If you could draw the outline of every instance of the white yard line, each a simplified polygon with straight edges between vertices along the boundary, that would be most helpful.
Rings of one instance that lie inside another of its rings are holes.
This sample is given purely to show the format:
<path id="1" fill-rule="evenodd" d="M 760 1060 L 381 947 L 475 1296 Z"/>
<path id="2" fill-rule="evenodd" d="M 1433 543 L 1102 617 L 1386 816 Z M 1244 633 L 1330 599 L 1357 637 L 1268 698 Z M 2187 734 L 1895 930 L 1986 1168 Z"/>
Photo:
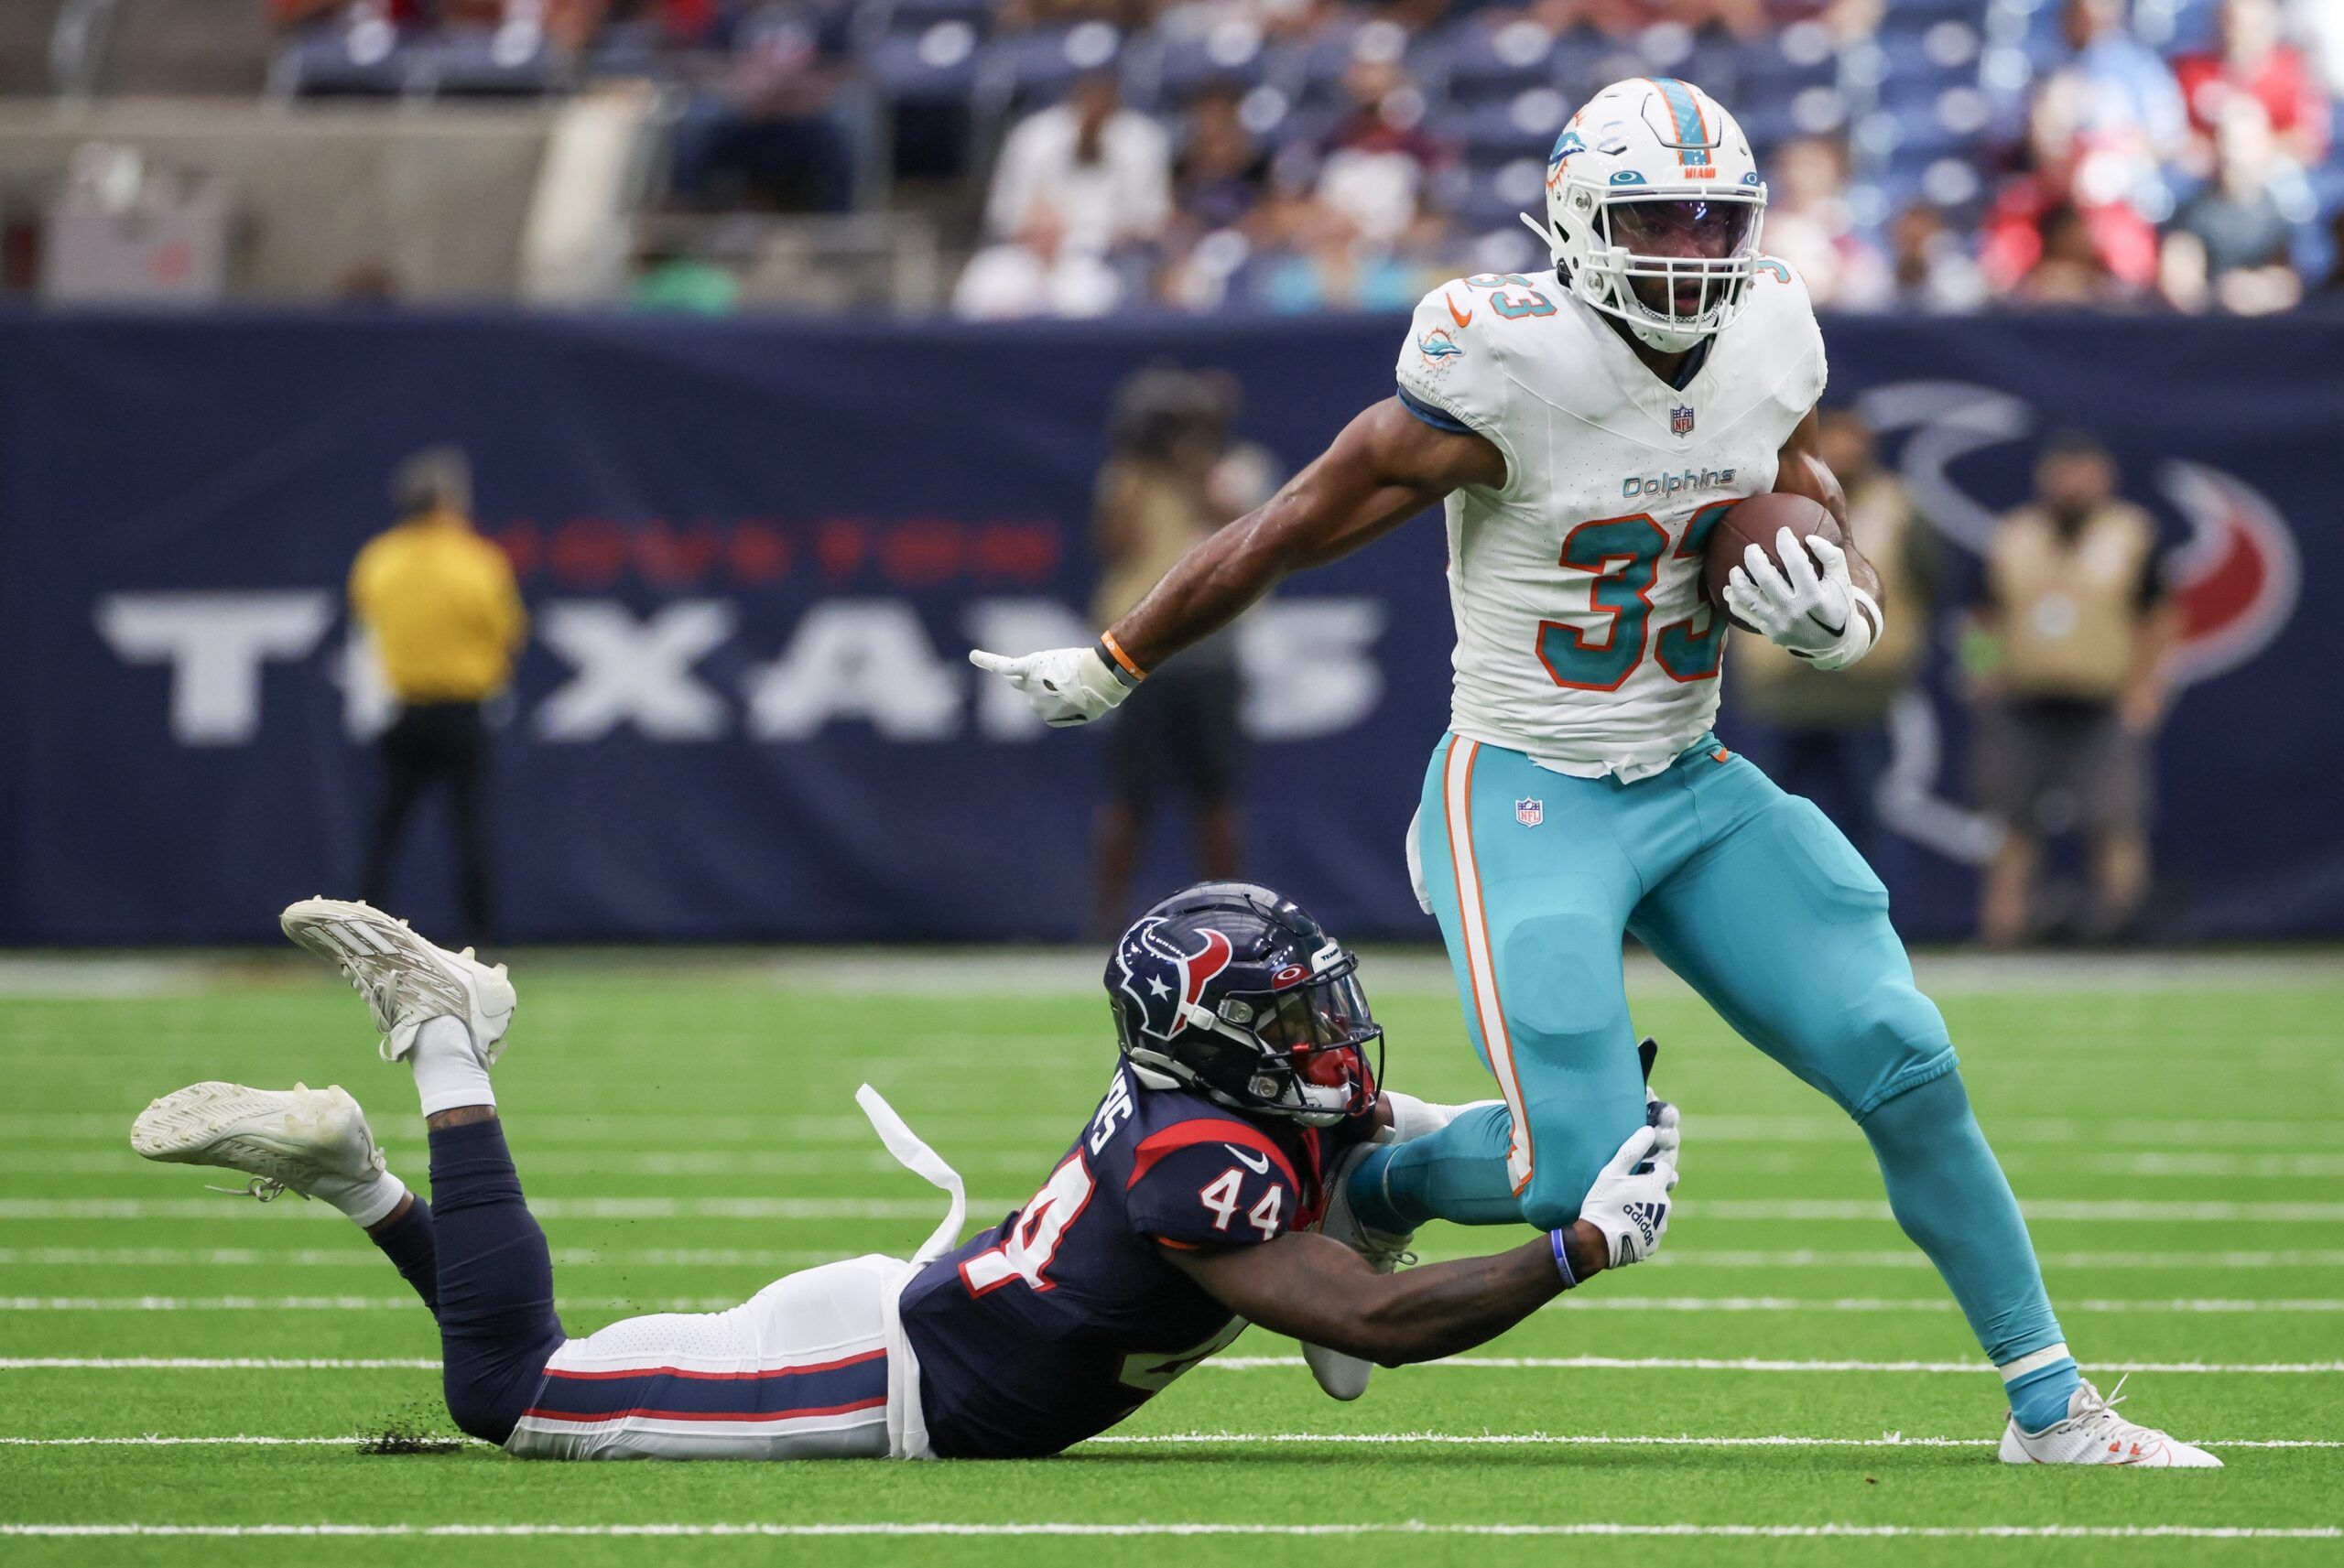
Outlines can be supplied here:
<path id="1" fill-rule="evenodd" d="M 290 1436 L 246 1434 L 195 1435 L 146 1434 L 118 1436 L 75 1436 L 64 1437 L 0 1436 L 0 1446 L 42 1447 L 188 1446 L 331 1446 L 350 1447 L 379 1440 L 380 1433 L 357 1433 L 336 1436 Z M 469 1445 L 492 1446 L 469 1438 L 434 1435 L 425 1441 Z"/>
<path id="2" fill-rule="evenodd" d="M 567 1154 L 608 1153 L 613 1137 L 671 1143 L 687 1158 L 714 1143 L 751 1144 L 750 1155 L 808 1144 L 874 1145 L 869 1124 L 854 1113 L 756 1116 L 732 1111 L 658 1111 L 638 1114 L 524 1113 L 515 1123 L 526 1174 L 536 1151 L 561 1150 Z M 1988 1115 L 1985 1130 L 1995 1147 L 2040 1144 L 2062 1149 L 2140 1147 L 2147 1156 L 2172 1156 L 2178 1146 L 2203 1146 L 2260 1156 L 2275 1148 L 2344 1149 L 2344 1124 L 2331 1119 L 2288 1119 L 2035 1117 Z M 1063 1149 L 1080 1115 L 995 1114 L 957 1107 L 919 1112 L 918 1128 L 934 1144 L 952 1146 L 957 1159 L 974 1148 L 1020 1149 L 1045 1162 Z M 1829 1114 L 1760 1116 L 1695 1110 L 1685 1117 L 1689 1138 L 1698 1144 L 1830 1144 L 1861 1153 L 1861 1135 L 1846 1118 Z M 136 1169 L 125 1146 L 130 1117 L 124 1112 L 0 1112 L 0 1135 L 16 1150 L 11 1158 L 33 1166 L 44 1146 L 82 1143 Z M 420 1118 L 403 1113 L 378 1118 L 377 1136 L 389 1145 L 419 1147 L 424 1141 Z M 1473 1091 L 1485 1095 L 1492 1087 L 1483 1080 Z"/>
<path id="3" fill-rule="evenodd" d="M 1105 1434 L 1080 1445 L 1275 1445 L 1456 1446 L 1880 1449 L 1884 1448 L 1969 1449 L 1995 1447 L 1997 1439 L 1886 1433 L 1875 1438 L 1796 1435 L 1585 1434 L 1406 1432 L 1397 1433 L 1194 1433 Z M 377 1434 L 364 1433 L 324 1436 L 235 1434 L 204 1435 L 164 1434 L 51 1436 L 0 1435 L 0 1446 L 49 1447 L 244 1446 L 348 1447 L 375 1440 Z M 2192 1441 L 2200 1447 L 2247 1449 L 2344 1449 L 2344 1439 L 2198 1439 Z M 430 1439 L 487 1447 L 474 1439 L 437 1438 Z"/>
<path id="4" fill-rule="evenodd" d="M 1458 1356 L 1419 1364 L 1408 1369 L 1597 1369 L 1789 1372 L 1834 1372 L 1981 1373 L 1994 1370 L 1984 1361 L 1728 1358 L 1697 1357 L 1530 1357 Z M 2095 1373 L 2212 1373 L 2300 1375 L 2344 1373 L 2344 1360 L 2279 1363 L 2240 1363 L 2105 1361 L 2094 1359 L 2089 1368 Z M 1198 1364 L 1201 1369 L 1231 1372 L 1305 1366 L 1300 1356 L 1218 1357 Z"/>
<path id="5" fill-rule="evenodd" d="M 346 1268 L 374 1271 L 383 1268 L 383 1254 L 370 1247 L 288 1249 L 131 1247 L 0 1247 L 0 1267 L 58 1267 Z M 2344 1268 L 2344 1249 L 2251 1249 L 2221 1251 L 2056 1251 L 2037 1254 L 2042 1266 L 2052 1271 L 2193 1271 Z M 1918 1249 L 1715 1249 L 1670 1248 L 1646 1265 L 1677 1269 L 1933 1271 L 1934 1263 Z M 705 1248 L 628 1249 L 556 1247 L 551 1255 L 557 1268 L 727 1267 L 803 1268 L 860 1255 L 841 1249 Z M 1477 1255 L 1435 1248 L 1422 1250 L 1425 1260 Z"/>
<path id="6" fill-rule="evenodd" d="M 530 1199 L 529 1209 L 541 1219 L 617 1220 L 691 1218 L 752 1220 L 898 1219 L 933 1221 L 941 1212 L 941 1201 L 921 1198 L 837 1197 L 796 1198 L 753 1195 L 697 1197 L 581 1196 Z M 270 1218 L 269 1209 L 315 1219 L 340 1219 L 338 1213 L 325 1205 L 299 1203 L 255 1204 L 224 1197 L 201 1199 L 0 1199 L 0 1220 L 146 1221 Z M 1021 1197 L 971 1197 L 969 1205 L 975 1213 L 1013 1210 L 1026 1200 Z"/>
<path id="7" fill-rule="evenodd" d="M 2331 1541 L 2344 1539 L 2344 1528 L 2166 1524 L 2116 1526 L 1970 1524 L 1952 1526 L 1579 1521 L 1557 1523 L 1430 1522 L 1412 1519 L 1387 1523 L 1350 1521 L 1290 1523 L 1135 1521 L 729 1523 L 701 1522 L 563 1524 L 407 1524 L 273 1523 L 188 1525 L 152 1523 L 0 1524 L 0 1536 L 41 1537 L 1362 1537 L 1455 1535 L 1475 1537 L 1992 1539 L 2165 1539 Z"/>
<path id="8" fill-rule="evenodd" d="M 830 992 L 890 995 L 1089 995 L 1098 988 L 1099 953 L 1083 947 L 848 947 L 524 949 L 499 953 L 522 975 L 664 973 L 697 969 L 713 978 Z M 2325 989 L 2337 984 L 2335 953 L 2317 948 L 2299 951 L 2101 954 L 1991 954 L 1924 951 L 1915 957 L 1922 989 L 1945 994 L 2061 991 L 2123 994 L 2186 989 Z M 27 955 L 0 957 L 0 996 L 98 999 L 181 994 L 254 986 L 324 985 L 323 973 L 273 946 L 190 955 Z M 1362 973 L 1373 994 L 1453 995 L 1454 981 L 1448 961 L 1437 946 L 1371 944 L 1363 951 Z M 1627 955 L 1623 976 L 1631 993 L 1690 997 L 1690 990 L 1645 953 Z"/>
<path id="9" fill-rule="evenodd" d="M 0 1370 L 85 1369 L 126 1370 L 179 1369 L 198 1370 L 440 1370 L 442 1363 L 436 1357 L 26 1357 L 0 1358 Z"/>
<path id="10" fill-rule="evenodd" d="M 2041 1266 L 2054 1271 L 2205 1271 L 2344 1267 L 2344 1249 L 2250 1249 L 2218 1251 L 2056 1251 L 2037 1253 Z M 1672 1268 L 1709 1268 L 1777 1271 L 1812 1269 L 1901 1269 L 1934 1271 L 1934 1262 L 1915 1248 L 1874 1250 L 1665 1249 L 1648 1262 Z M 372 1263 L 378 1255 L 371 1251 L 356 1255 Z"/>
<path id="11" fill-rule="evenodd" d="M 1891 1433 L 1870 1438 L 1794 1435 L 1579 1434 L 1406 1432 L 1403 1433 L 1211 1433 L 1106 1434 L 1088 1440 L 1091 1444 L 1179 1445 L 1284 1444 L 1498 1446 L 1644 1446 L 1704 1448 L 1774 1447 L 1790 1448 L 1985 1448 L 1997 1446 L 1998 1439 L 1941 1436 L 1910 1436 Z M 2344 1448 L 2344 1439 L 2192 1439 L 2197 1446 L 2252 1449 Z M 136 1444 L 144 1439 L 106 1440 Z M 66 1439 L 65 1444 L 97 1440 Z"/>
<path id="12" fill-rule="evenodd" d="M 2138 1221 L 2162 1223 L 2320 1222 L 2344 1221 L 2344 1202 L 2261 1202 L 2089 1199 L 2086 1200 L 2021 1200 L 2020 1207 L 2026 1219 L 2047 1221 Z M 1715 1200 L 1695 1198 L 1683 1203 L 1682 1213 L 1714 1219 L 1750 1221 L 1886 1221 L 1894 1217 L 1886 1200 L 1797 1199 Z"/>
<path id="13" fill-rule="evenodd" d="M 1961 1361 L 1577 1357 L 1524 1357 L 1463 1356 L 1421 1364 L 1408 1369 L 1469 1369 L 1673 1370 L 1802 1373 L 1811 1372 L 1990 1373 L 1994 1369 L 1982 1360 Z M 439 1370 L 438 1358 L 394 1357 L 0 1357 L 0 1370 L 80 1369 L 298 1370 L 392 1369 Z M 2186 1373 L 2284 1375 L 2344 1374 L 2344 1360 L 2260 1363 L 2093 1361 L 2089 1365 L 2093 1373 Z M 1220 1357 L 1199 1364 L 1207 1370 L 1242 1372 L 1304 1367 L 1300 1356 Z"/>
<path id="14" fill-rule="evenodd" d="M 1644 1296 L 1609 1294 L 1558 1297 L 1543 1309 L 1572 1312 L 1694 1313 L 1795 1312 L 1810 1314 L 1959 1311 L 1959 1304 L 1947 1296 L 1804 1298 L 1775 1296 Z M 2061 1311 L 2091 1314 L 2321 1314 L 2344 1312 L 2344 1298 L 2093 1298 L 2062 1299 Z"/>
<path id="15" fill-rule="evenodd" d="M 582 1148 L 533 1149 L 524 1156 L 527 1177 L 576 1176 L 667 1178 L 808 1176 L 858 1178 L 902 1168 L 884 1149 L 849 1147 L 707 1150 L 619 1150 Z M 2344 1177 L 2344 1152 L 2283 1154 L 2229 1152 L 2079 1151 L 2068 1148 L 2004 1150 L 2000 1162 L 2012 1176 L 2083 1174 L 2148 1180 L 2247 1179 L 2317 1181 Z M 1734 1174 L 1828 1174 L 1869 1159 L 1852 1127 L 1832 1148 L 1817 1141 L 1795 1148 L 1730 1142 L 1713 1149 L 1702 1139 L 1703 1167 Z M 109 1141 L 104 1148 L 0 1150 L 0 1174 L 146 1178 L 142 1163 Z M 952 1162 L 964 1173 L 1029 1174 L 1046 1168 L 1061 1145 L 1057 1140 L 1012 1147 L 974 1147 L 956 1152 Z"/>
<path id="16" fill-rule="evenodd" d="M 116 1296 L 0 1296 L 0 1313 L 363 1312 L 411 1310 L 420 1304 L 412 1294 L 366 1295 L 347 1294 L 190 1296 L 148 1294 Z M 1560 1297 L 1540 1310 L 1577 1313 L 1691 1314 L 1793 1313 L 1820 1314 L 1957 1312 L 1958 1303 L 1944 1296 L 1807 1298 L 1779 1296 L 1671 1296 L 1612 1294 Z M 2344 1312 L 2344 1298 L 2086 1298 L 2062 1301 L 2061 1311 L 2080 1314 L 2331 1314 Z M 561 1311 L 714 1312 L 742 1304 L 736 1293 L 724 1295 L 562 1297 L 558 1303 Z"/>
<path id="17" fill-rule="evenodd" d="M 603 1195 L 536 1198 L 528 1206 L 540 1219 L 605 1220 L 689 1218 L 743 1220 L 933 1219 L 940 1206 L 928 1199 L 860 1196 L 790 1197 L 741 1195 L 687 1198 Z M 2132 1221 L 2163 1223 L 2321 1223 L 2344 1221 L 2344 1201 L 2166 1201 L 2118 1199 L 2021 1200 L 2024 1217 L 2040 1221 Z M 30 1198 L 0 1199 L 0 1221 L 253 1220 L 271 1217 L 270 1208 L 315 1219 L 339 1219 L 337 1213 L 324 1205 L 259 1205 L 219 1199 Z M 1894 1219 L 1887 1202 L 1874 1199 L 1694 1199 L 1682 1203 L 1679 1216 L 1731 1221 L 1870 1222 Z M 1007 1212 L 1026 1201 L 1020 1196 L 971 1196 L 968 1201 L 971 1213 Z"/>
<path id="18" fill-rule="evenodd" d="M 0 1248 L 0 1266 L 89 1267 L 353 1268 L 376 1271 L 384 1266 L 383 1253 L 371 1248 L 308 1249 L 43 1247 L 39 1248 Z M 861 1254 L 841 1249 L 712 1248 L 609 1249 L 556 1247 L 550 1253 L 557 1268 L 614 1267 L 727 1267 L 802 1268 L 839 1260 Z M 2209 1266 L 2201 1255 L 2175 1254 L 2192 1267 Z M 2337 1261 L 2344 1266 L 2344 1252 L 2338 1253 Z M 1916 1252 L 1924 1267 L 1928 1260 Z"/>

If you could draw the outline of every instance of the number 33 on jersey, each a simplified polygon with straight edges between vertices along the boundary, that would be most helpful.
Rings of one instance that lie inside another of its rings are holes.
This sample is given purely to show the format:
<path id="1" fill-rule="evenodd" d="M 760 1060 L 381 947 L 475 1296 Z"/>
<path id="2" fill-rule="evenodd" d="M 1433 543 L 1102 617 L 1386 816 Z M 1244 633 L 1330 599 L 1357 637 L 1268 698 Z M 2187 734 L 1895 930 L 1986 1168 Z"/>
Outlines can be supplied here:
<path id="1" fill-rule="evenodd" d="M 1452 730 L 1581 773 L 1655 768 L 1700 738 L 1715 718 L 1723 628 L 1699 597 L 1700 558 L 1709 527 L 1732 502 L 1773 488 L 1778 451 L 1823 391 L 1828 366 L 1806 288 L 1784 263 L 1762 258 L 1746 310 L 1714 338 L 1680 388 L 1656 377 L 1600 314 L 1557 286 L 1553 275 L 1481 275 L 1445 284 L 1419 303 L 1396 369 L 1401 398 L 1420 419 L 1488 438 L 1508 464 L 1503 486 L 1458 490 L 1447 501 L 1450 593 L 1457 629 Z"/>

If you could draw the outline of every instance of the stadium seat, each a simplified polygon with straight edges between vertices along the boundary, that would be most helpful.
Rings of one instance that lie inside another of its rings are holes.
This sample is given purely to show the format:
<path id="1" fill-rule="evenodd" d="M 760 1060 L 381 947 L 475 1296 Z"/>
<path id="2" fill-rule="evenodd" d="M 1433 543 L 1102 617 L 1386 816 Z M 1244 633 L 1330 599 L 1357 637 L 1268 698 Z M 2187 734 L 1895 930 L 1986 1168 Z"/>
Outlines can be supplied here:
<path id="1" fill-rule="evenodd" d="M 1436 107 L 1426 124 L 1435 134 L 1458 145 L 1470 162 L 1499 162 L 1534 156 L 1541 165 L 1571 111 L 1571 106 L 1551 88 L 1541 86 L 1520 92 L 1511 101 Z"/>
<path id="2" fill-rule="evenodd" d="M 1517 213 L 1537 211 L 1544 202 L 1544 163 L 1538 157 L 1522 157 L 1469 167 L 1461 191 L 1449 204 L 1457 226 L 1467 232 L 1481 233 L 1518 225 Z"/>
<path id="3" fill-rule="evenodd" d="M 1526 89 L 1554 86 L 1557 39 L 1537 22 L 1517 20 L 1494 27 L 1477 22 L 1454 29 L 1445 47 L 1448 95 L 1463 105 L 1510 100 Z"/>
<path id="4" fill-rule="evenodd" d="M 415 45 L 416 81 L 422 89 L 444 96 L 539 96 L 559 91 L 568 83 L 568 67 L 539 34 L 501 30 L 462 29 Z"/>
<path id="5" fill-rule="evenodd" d="M 1125 99 L 1136 106 L 1161 111 L 1177 110 L 1208 84 L 1227 83 L 1243 91 L 1264 82 L 1269 73 L 1269 62 L 1259 30 L 1241 25 L 1218 27 L 1202 38 L 1134 38 L 1123 54 Z"/>
<path id="6" fill-rule="evenodd" d="M 1355 55 L 1363 52 L 1400 56 L 1414 70 L 1440 54 L 1440 45 L 1422 38 L 1412 47 L 1405 31 L 1389 23 L 1373 23 L 1358 27 L 1332 27 L 1312 37 L 1275 47 L 1270 53 L 1269 65 L 1272 78 L 1286 87 L 1299 105 L 1309 107 L 1340 107 L 1343 103 L 1342 79 Z"/>
<path id="7" fill-rule="evenodd" d="M 293 38 L 280 53 L 272 71 L 278 89 L 298 96 L 396 96 L 408 90 L 418 59 L 414 45 L 387 29 L 334 27 L 310 30 Z"/>
<path id="8" fill-rule="evenodd" d="M 1106 23 L 1086 22 L 1069 27 L 996 36 L 978 51 L 978 88 L 987 108 L 1014 114 L 1058 101 L 1078 75 L 1115 65 L 1123 42 L 1120 31 Z"/>
<path id="9" fill-rule="evenodd" d="M 899 103 L 965 103 L 976 89 L 980 33 L 966 22 L 955 19 L 929 24 L 915 30 L 885 33 L 864 48 L 863 65 L 884 96 Z"/>
<path id="10" fill-rule="evenodd" d="M 895 0 L 882 8 L 882 26 L 888 32 L 917 32 L 939 22 L 960 21 L 981 31 L 990 30 L 995 7 L 991 0 Z"/>
<path id="11" fill-rule="evenodd" d="M 582 73 L 597 77 L 641 77 L 657 75 L 661 68 L 664 41 L 661 28 L 654 22 L 620 20 L 606 23 L 597 33 L 581 63 Z"/>

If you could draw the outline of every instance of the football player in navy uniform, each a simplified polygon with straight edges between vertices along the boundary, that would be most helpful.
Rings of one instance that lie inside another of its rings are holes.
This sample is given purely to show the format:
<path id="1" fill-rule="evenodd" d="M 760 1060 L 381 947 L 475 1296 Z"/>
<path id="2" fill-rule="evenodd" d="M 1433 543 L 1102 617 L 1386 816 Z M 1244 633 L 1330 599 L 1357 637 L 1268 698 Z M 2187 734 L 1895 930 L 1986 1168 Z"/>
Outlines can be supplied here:
<path id="1" fill-rule="evenodd" d="M 132 1145 L 147 1158 L 236 1169 L 264 1198 L 288 1189 L 332 1205 L 364 1227 L 431 1309 L 441 1331 L 446 1404 L 460 1429 L 520 1456 L 578 1458 L 1015 1457 L 1050 1454 L 1105 1431 L 1252 1324 L 1385 1366 L 1430 1359 L 1478 1346 L 1594 1273 L 1649 1258 L 1665 1234 L 1677 1175 L 1677 1121 L 1662 1101 L 1607 1166 L 1572 1224 L 1503 1253 L 1400 1271 L 1315 1232 L 1326 1198 L 1324 1173 L 1345 1147 L 1435 1131 L 1458 1111 L 1381 1089 L 1381 1039 L 1350 953 L 1292 902 L 1257 885 L 1202 883 L 1159 903 L 1123 935 L 1105 972 L 1122 1055 L 1095 1111 L 1030 1201 L 963 1244 L 960 1181 L 867 1086 L 857 1097 L 893 1154 L 950 1195 L 947 1217 L 912 1260 L 860 1257 L 789 1275 L 725 1313 L 648 1314 L 570 1338 L 554 1314 L 551 1260 L 505 1147 L 488 1070 L 504 1047 L 516 997 L 504 968 L 440 949 L 368 905 L 310 899 L 287 910 L 283 925 L 296 943 L 340 966 L 369 1004 L 386 1057 L 412 1064 L 429 1134 L 432 1196 L 428 1204 L 386 1171 L 356 1104 L 342 1089 L 270 1091 L 205 1082 L 157 1100 L 136 1119 Z"/>

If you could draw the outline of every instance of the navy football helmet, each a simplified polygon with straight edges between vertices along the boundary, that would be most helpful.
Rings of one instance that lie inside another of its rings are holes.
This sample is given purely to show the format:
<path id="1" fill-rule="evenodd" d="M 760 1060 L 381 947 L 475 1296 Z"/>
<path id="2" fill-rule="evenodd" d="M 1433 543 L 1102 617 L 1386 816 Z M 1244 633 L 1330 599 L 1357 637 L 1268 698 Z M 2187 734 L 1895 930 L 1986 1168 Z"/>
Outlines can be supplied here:
<path id="1" fill-rule="evenodd" d="M 1327 1126 L 1373 1108 L 1379 1091 L 1382 1037 L 1356 977 L 1357 959 L 1292 901 L 1254 883 L 1222 881 L 1196 884 L 1156 904 L 1123 935 L 1104 973 L 1122 1052 L 1142 1083 L 1156 1088 L 1188 1087 L 1239 1113 Z"/>

